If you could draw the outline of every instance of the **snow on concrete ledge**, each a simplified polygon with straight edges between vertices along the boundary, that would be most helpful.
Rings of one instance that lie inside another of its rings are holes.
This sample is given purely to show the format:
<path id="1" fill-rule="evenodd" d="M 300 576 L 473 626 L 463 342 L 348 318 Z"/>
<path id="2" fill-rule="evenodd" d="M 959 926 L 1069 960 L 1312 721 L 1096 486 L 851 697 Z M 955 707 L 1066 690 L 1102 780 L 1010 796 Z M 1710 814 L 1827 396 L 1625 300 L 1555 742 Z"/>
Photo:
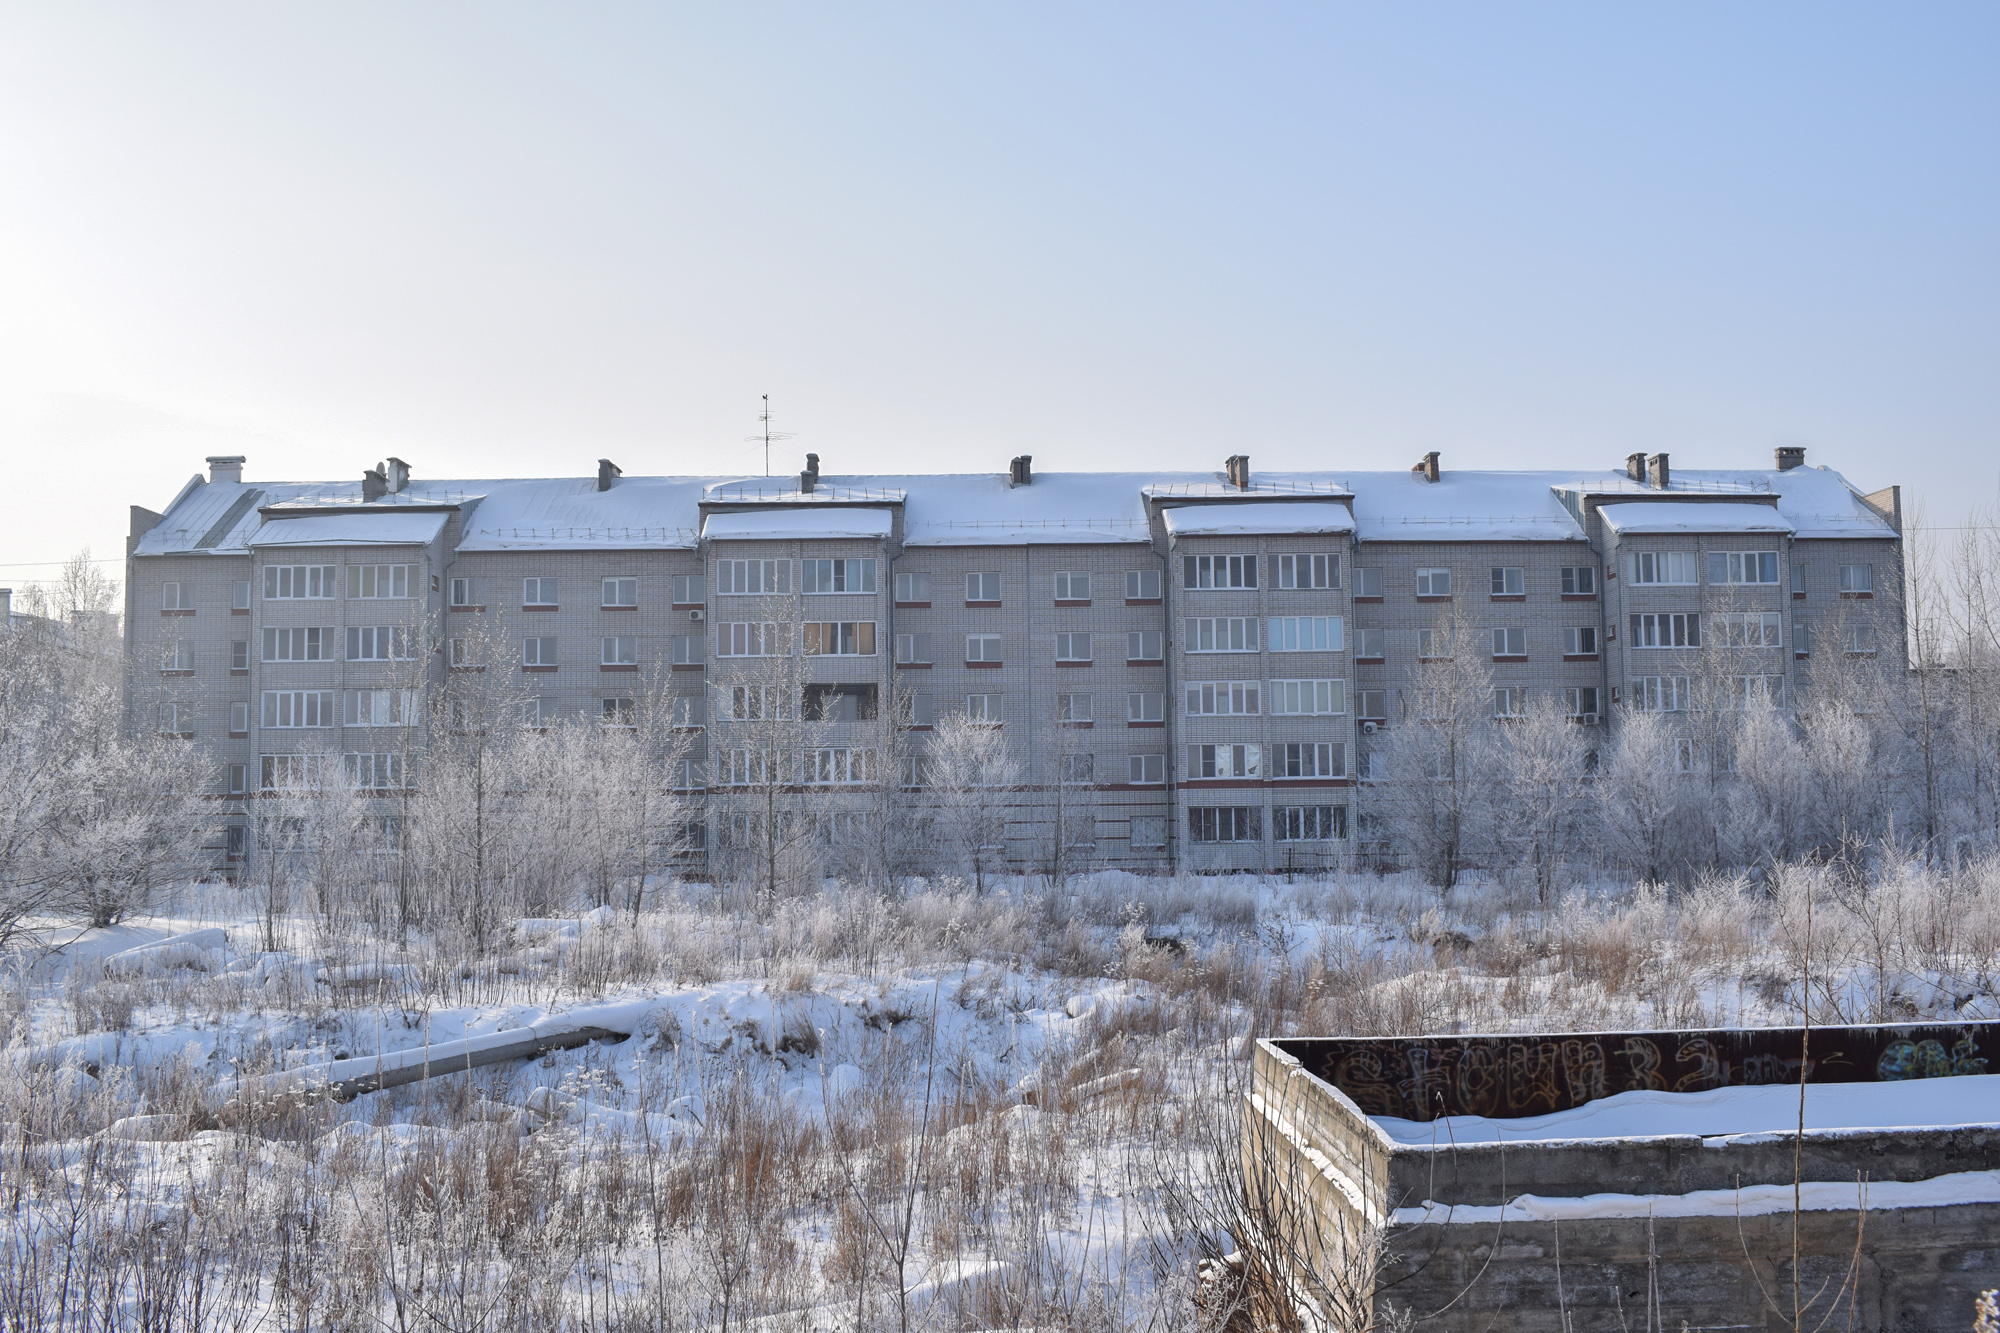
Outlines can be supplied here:
<path id="1" fill-rule="evenodd" d="M 427 545 L 443 530 L 449 515 L 434 511 L 402 513 L 366 512 L 336 513 L 297 517 L 268 517 L 248 543 L 252 547 L 315 545 Z"/>
<path id="2" fill-rule="evenodd" d="M 825 539 L 884 539 L 891 533 L 892 515 L 888 509 L 832 507 L 805 509 L 779 509 L 708 515 L 702 533 L 708 540 Z"/>
<path id="3" fill-rule="evenodd" d="M 1795 526 L 1773 506 L 1755 503 L 1634 501 L 1603 505 L 1599 512 L 1606 526 L 1616 532 L 1654 534 L 1681 533 L 1730 533 L 1791 534 Z"/>
<path id="4" fill-rule="evenodd" d="M 1355 529 L 1355 520 L 1345 505 L 1339 503 L 1266 501 L 1193 505 L 1166 509 L 1161 518 L 1168 533 L 1174 537 L 1217 535 L 1350 533 Z"/>

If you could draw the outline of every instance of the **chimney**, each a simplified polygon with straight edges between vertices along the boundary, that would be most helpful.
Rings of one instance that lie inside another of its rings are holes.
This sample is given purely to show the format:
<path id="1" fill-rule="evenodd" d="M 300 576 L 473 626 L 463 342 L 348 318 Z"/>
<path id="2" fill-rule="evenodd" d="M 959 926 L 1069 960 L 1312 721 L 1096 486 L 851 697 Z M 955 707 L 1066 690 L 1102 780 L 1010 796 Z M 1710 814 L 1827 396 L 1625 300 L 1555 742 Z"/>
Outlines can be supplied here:
<path id="1" fill-rule="evenodd" d="M 603 492 L 611 489 L 615 479 L 622 475 L 622 470 L 610 460 L 602 458 L 598 460 L 597 490 Z"/>
<path id="2" fill-rule="evenodd" d="M 1669 489 L 1670 482 L 1669 459 L 1667 453 L 1658 453 L 1651 456 L 1649 470 L 1651 485 L 1662 490 Z"/>
<path id="3" fill-rule="evenodd" d="M 1440 476 L 1439 460 L 1441 455 L 1435 450 L 1425 454 L 1422 460 L 1411 468 L 1411 472 L 1421 474 L 1427 483 L 1436 483 Z"/>
<path id="4" fill-rule="evenodd" d="M 410 479 L 410 465 L 396 457 L 391 456 L 382 466 L 388 491 L 392 494 L 400 494 L 405 490 Z"/>
<path id="5" fill-rule="evenodd" d="M 1806 449 L 1802 446 L 1780 446 L 1775 449 L 1776 469 L 1781 472 L 1804 466 Z"/>
<path id="6" fill-rule="evenodd" d="M 209 456 L 206 460 L 210 468 L 210 482 L 216 484 L 237 484 L 241 482 L 243 467 L 246 461 L 245 456 Z"/>
<path id="7" fill-rule="evenodd" d="M 1032 484 L 1031 456 L 1023 455 L 1011 459 L 1009 473 L 1009 487 L 1024 486 Z"/>
<path id="8" fill-rule="evenodd" d="M 371 503 L 379 499 L 389 491 L 384 471 L 384 465 L 378 464 L 376 468 L 365 471 L 362 480 L 362 498 L 364 503 Z"/>
<path id="9" fill-rule="evenodd" d="M 1646 467 L 1646 455 L 1642 452 L 1629 454 L 1626 460 L 1626 470 L 1628 478 L 1636 482 L 1643 483 L 1647 480 Z"/>
<path id="10" fill-rule="evenodd" d="M 1248 491 L 1251 487 L 1250 474 L 1250 461 L 1248 455 L 1235 455 L 1227 458 L 1225 464 L 1225 476 L 1229 484 L 1240 490 Z"/>
<path id="11" fill-rule="evenodd" d="M 814 494 L 819 476 L 819 456 L 815 453 L 807 453 L 806 458 L 806 468 L 800 475 L 800 491 L 804 494 Z"/>

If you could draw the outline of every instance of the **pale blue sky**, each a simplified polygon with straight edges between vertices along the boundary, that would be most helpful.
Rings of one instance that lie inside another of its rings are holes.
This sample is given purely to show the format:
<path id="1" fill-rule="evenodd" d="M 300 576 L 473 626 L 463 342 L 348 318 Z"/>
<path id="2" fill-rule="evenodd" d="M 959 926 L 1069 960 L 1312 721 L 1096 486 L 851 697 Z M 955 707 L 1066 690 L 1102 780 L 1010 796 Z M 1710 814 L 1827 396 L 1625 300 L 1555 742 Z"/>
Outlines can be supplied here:
<path id="1" fill-rule="evenodd" d="M 1774 443 L 1798 443 L 1868 487 L 1897 480 L 1949 522 L 2000 480 L 2000 6 L 1466 5 L 346 5 L 332 6 L 11 5 L 0 9 L 0 435 L 13 483 L 0 492 L 0 582 L 23 583 L 81 544 L 118 555 L 127 503 L 163 504 L 209 452 L 248 453 L 250 477 L 348 476 L 394 452 L 428 476 L 582 474 L 607 454 L 633 473 L 750 470 L 758 394 L 769 391 L 792 442 L 780 471 L 811 447 L 829 471 L 997 469 L 1023 451 L 1041 468 L 1208 467 L 1244 451 L 1261 467 L 1392 467 L 1439 448 L 1447 466 L 1610 466 L 1635 449 L 1671 451 L 1681 466 L 1767 465 Z"/>

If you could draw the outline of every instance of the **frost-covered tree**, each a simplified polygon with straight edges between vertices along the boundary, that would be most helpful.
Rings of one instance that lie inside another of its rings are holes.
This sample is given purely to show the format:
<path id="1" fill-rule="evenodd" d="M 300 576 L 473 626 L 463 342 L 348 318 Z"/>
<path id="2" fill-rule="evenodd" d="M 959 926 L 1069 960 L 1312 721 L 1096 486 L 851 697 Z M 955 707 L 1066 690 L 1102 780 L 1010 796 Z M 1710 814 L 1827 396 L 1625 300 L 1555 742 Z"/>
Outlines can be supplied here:
<path id="1" fill-rule="evenodd" d="M 1524 867 L 1532 876 L 1541 902 L 1547 903 L 1565 882 L 1568 868 L 1584 844 L 1585 816 L 1589 812 L 1587 771 L 1591 742 L 1588 730 L 1568 714 L 1560 698 L 1548 692 L 1531 699 L 1522 715 L 1508 720 L 1499 728 L 1499 760 L 1505 788 L 1493 823 L 1508 864 Z"/>
<path id="2" fill-rule="evenodd" d="M 1382 747 L 1386 757 L 1387 781 L 1376 791 L 1381 822 L 1434 886 L 1448 893 L 1468 863 L 1490 845 L 1491 800 L 1500 771 L 1491 671 L 1478 630 L 1454 615 L 1441 616 L 1431 632 L 1430 655 L 1420 658 L 1402 695 L 1401 718 Z"/>
<path id="3" fill-rule="evenodd" d="M 953 710 L 939 720 L 926 751 L 926 774 L 942 850 L 952 868 L 970 877 L 977 891 L 984 891 L 987 879 L 1004 864 L 1007 813 L 1020 781 L 1019 765 L 1010 751 L 1001 724 L 969 716 L 964 710 Z"/>
<path id="4" fill-rule="evenodd" d="M 1677 733 L 1669 714 L 1627 707 L 1618 714 L 1611 744 L 1601 760 L 1594 790 L 1598 809 L 1597 828 L 1607 853 L 1644 882 L 1659 882 L 1673 876 L 1684 863 L 1688 821 L 1686 813 L 1691 794 L 1688 751 L 1691 741 Z"/>

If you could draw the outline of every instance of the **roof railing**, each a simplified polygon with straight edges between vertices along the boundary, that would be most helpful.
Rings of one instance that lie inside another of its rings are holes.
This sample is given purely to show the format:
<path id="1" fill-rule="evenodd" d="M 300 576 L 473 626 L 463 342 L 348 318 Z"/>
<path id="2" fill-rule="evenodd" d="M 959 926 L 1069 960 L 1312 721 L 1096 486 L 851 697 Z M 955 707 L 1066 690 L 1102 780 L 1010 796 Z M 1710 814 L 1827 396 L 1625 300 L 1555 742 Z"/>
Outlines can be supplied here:
<path id="1" fill-rule="evenodd" d="M 1166 497 L 1287 495 L 1321 495 L 1343 497 L 1351 495 L 1351 490 L 1342 482 L 1255 481 L 1247 490 L 1220 481 L 1204 483 L 1183 482 L 1147 484 L 1141 488 L 1144 495 Z"/>

